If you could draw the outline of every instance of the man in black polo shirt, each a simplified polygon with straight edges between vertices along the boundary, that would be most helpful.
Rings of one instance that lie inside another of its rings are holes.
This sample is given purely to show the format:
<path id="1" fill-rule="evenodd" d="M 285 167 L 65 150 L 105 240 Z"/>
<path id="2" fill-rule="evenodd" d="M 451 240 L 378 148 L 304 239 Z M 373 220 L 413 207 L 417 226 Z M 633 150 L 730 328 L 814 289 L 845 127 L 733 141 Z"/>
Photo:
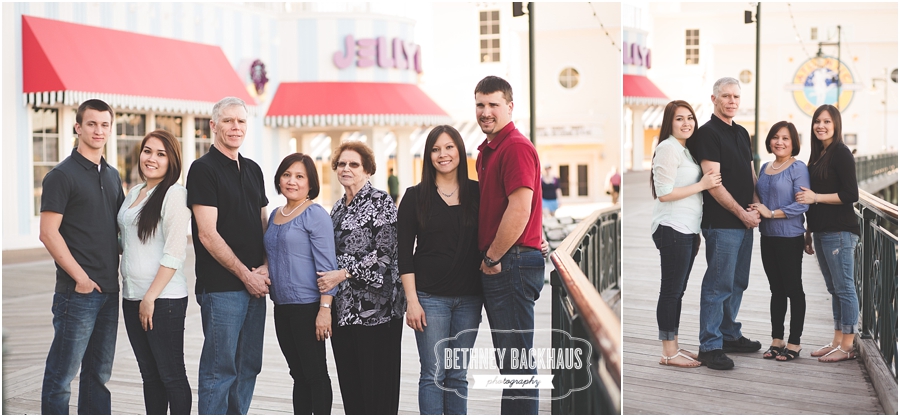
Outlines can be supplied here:
<path id="1" fill-rule="evenodd" d="M 119 288 L 118 281 L 118 250 L 116 215 L 125 197 L 118 171 L 107 163 L 102 154 L 111 130 L 114 117 L 112 109 L 102 100 L 91 99 L 81 104 L 77 110 L 75 129 L 78 136 L 78 145 L 71 154 L 44 177 L 41 200 L 40 239 L 56 263 L 56 283 L 52 309 L 53 315 L 54 337 L 47 358 L 41 396 L 41 414 L 69 414 L 70 383 L 80 368 L 78 414 L 111 414 L 110 391 L 104 386 L 111 376 L 118 325 Z"/>
<path id="2" fill-rule="evenodd" d="M 256 163 L 238 154 L 246 133 L 248 112 L 243 100 L 227 96 L 214 106 L 210 126 L 214 136 L 214 143 L 207 154 L 192 163 L 187 179 L 188 205 L 192 210 L 192 234 L 196 257 L 196 296 L 201 308 L 202 325 L 205 338 L 199 363 L 198 410 L 200 414 L 246 414 L 251 401 L 257 376 L 261 369 L 266 303 L 269 282 L 263 242 L 267 204 L 262 171 Z"/>
<path id="3" fill-rule="evenodd" d="M 756 176 L 753 167 L 750 138 L 747 130 L 732 121 L 740 104 L 740 85 L 736 79 L 728 77 L 719 80 L 714 84 L 712 99 L 715 111 L 710 120 L 697 130 L 688 142 L 688 148 L 705 172 L 711 170 L 722 175 L 722 186 L 703 192 L 703 213 L 701 228 L 706 244 L 707 269 L 701 287 L 700 332 L 700 352 L 697 360 L 712 369 L 731 369 L 735 364 L 724 352 L 756 352 L 762 347 L 758 341 L 751 341 L 742 335 L 740 323 L 736 321 L 743 294 L 749 283 L 749 272 L 753 241 L 753 228 L 759 225 L 759 214 L 754 210 L 749 209 L 749 205 L 758 201 L 755 191 Z"/>

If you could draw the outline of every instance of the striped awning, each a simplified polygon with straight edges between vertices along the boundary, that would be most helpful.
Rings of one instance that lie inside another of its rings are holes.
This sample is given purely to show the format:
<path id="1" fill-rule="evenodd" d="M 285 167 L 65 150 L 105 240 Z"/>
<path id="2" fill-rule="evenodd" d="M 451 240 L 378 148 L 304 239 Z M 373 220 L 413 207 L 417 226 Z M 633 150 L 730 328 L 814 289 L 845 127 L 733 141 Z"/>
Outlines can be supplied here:
<path id="1" fill-rule="evenodd" d="M 651 80 L 644 76 L 640 75 L 623 74 L 623 96 L 624 104 L 629 105 L 665 105 L 670 101 L 667 97 Z"/>

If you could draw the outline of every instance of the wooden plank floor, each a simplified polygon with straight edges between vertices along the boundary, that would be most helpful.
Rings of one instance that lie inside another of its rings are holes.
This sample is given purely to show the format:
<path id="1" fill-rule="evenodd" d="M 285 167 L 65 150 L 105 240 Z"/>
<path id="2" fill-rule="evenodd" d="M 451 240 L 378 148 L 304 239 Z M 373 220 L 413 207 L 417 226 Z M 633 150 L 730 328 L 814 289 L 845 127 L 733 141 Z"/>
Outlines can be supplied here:
<path id="1" fill-rule="evenodd" d="M 830 296 L 827 292 L 815 258 L 806 254 L 803 259 L 803 279 L 807 305 L 801 356 L 793 361 L 784 363 L 762 359 L 762 352 L 771 342 L 769 305 L 770 293 L 758 249 L 760 235 L 756 233 L 749 288 L 745 293 L 738 318 L 745 336 L 762 343 L 763 350 L 750 354 L 729 354 L 736 364 L 733 370 L 719 371 L 706 368 L 684 369 L 659 365 L 661 351 L 655 313 L 659 289 L 660 269 L 657 251 L 649 233 L 653 204 L 649 189 L 649 171 L 625 174 L 624 211 L 623 293 L 624 325 L 623 410 L 626 414 L 884 414 L 861 361 L 849 361 L 836 364 L 824 364 L 809 356 L 810 352 L 829 342 L 833 334 Z M 698 350 L 700 284 L 706 268 L 705 247 L 703 243 L 695 261 L 683 303 L 680 331 L 680 346 L 694 352 Z"/>
<path id="2" fill-rule="evenodd" d="M 46 357 L 53 335 L 51 307 L 55 267 L 50 259 L 30 262 L 3 265 L 2 290 L 2 324 L 4 333 L 3 386 L 4 414 L 39 414 L 41 387 Z M 292 414 L 292 381 L 285 361 L 278 345 L 274 329 L 273 304 L 268 302 L 262 371 L 258 377 L 249 414 Z M 120 316 L 116 354 L 112 375 L 108 387 L 112 394 L 112 414 L 144 414 L 141 377 Z M 197 414 L 197 380 L 200 352 L 203 340 L 199 308 L 193 295 L 194 277 L 193 253 L 189 246 L 189 257 L 186 263 L 190 292 L 185 328 L 185 356 L 188 378 L 193 391 L 194 402 L 192 413 Z M 400 414 L 418 414 L 417 393 L 418 389 L 419 361 L 413 331 L 404 325 L 401 374 Z M 470 414 L 500 414 L 500 391 L 469 389 L 468 409 Z M 550 329 L 551 289 L 546 283 L 536 307 L 536 329 Z M 333 414 L 343 414 L 340 391 L 330 343 L 326 343 L 328 366 L 334 394 Z M 492 348 L 487 320 L 484 313 L 475 348 Z M 550 331 L 537 331 L 535 337 L 535 347 L 550 348 Z M 541 389 L 540 414 L 550 414 L 550 390 Z M 78 377 L 72 384 L 70 413 L 77 413 Z M 490 371 L 477 371 L 482 375 Z M 541 374 L 551 373 L 542 369 Z M 549 264 L 546 273 L 549 278 Z"/>

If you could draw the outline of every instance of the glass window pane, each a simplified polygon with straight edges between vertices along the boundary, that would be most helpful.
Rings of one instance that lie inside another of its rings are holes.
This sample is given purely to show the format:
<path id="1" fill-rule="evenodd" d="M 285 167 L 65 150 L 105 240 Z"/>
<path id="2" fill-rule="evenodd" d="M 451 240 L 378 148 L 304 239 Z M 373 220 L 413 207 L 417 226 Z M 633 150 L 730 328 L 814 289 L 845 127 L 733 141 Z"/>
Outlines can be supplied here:
<path id="1" fill-rule="evenodd" d="M 483 38 L 480 42 L 480 47 L 482 50 L 488 48 L 488 40 L 484 39 Z"/>
<path id="2" fill-rule="evenodd" d="M 491 26 L 491 32 L 493 34 L 499 34 L 499 23 L 496 23 Z"/>
<path id="3" fill-rule="evenodd" d="M 480 34 L 483 35 L 484 35 L 488 33 L 488 28 L 486 24 L 481 24 L 480 27 Z"/>
<path id="4" fill-rule="evenodd" d="M 482 11 L 479 13 L 479 17 L 480 21 L 486 21 L 488 16 L 487 12 L 486 11 Z"/>
<path id="5" fill-rule="evenodd" d="M 156 127 L 159 129 L 163 129 L 173 134 L 177 138 L 182 138 L 182 118 L 173 116 L 156 116 Z"/>
<path id="6" fill-rule="evenodd" d="M 578 196 L 588 196 L 588 169 L 587 165 L 578 165 Z"/>
<path id="7" fill-rule="evenodd" d="M 559 173 L 560 189 L 562 196 L 569 196 L 570 193 L 569 188 L 569 165 L 560 165 L 559 169 Z"/>
<path id="8" fill-rule="evenodd" d="M 498 39 L 492 39 L 491 42 L 491 46 L 494 48 L 499 48 L 500 46 L 500 40 Z"/>
<path id="9" fill-rule="evenodd" d="M 491 14 L 491 19 L 495 21 L 499 20 L 499 11 L 492 11 Z"/>
<path id="10" fill-rule="evenodd" d="M 494 52 L 492 55 L 492 61 L 495 62 L 500 62 L 500 53 L 498 52 Z"/>

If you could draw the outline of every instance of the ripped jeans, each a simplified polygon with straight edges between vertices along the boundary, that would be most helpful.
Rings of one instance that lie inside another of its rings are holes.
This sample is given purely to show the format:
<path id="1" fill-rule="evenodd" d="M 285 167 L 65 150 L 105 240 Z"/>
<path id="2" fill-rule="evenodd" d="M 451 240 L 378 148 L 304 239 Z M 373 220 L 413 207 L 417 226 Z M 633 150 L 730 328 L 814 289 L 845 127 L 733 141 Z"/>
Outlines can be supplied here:
<path id="1" fill-rule="evenodd" d="M 844 334 L 856 334 L 859 316 L 859 306 L 854 279 L 854 251 L 860 236 L 843 230 L 842 232 L 813 232 L 813 239 L 817 260 L 825 281 L 828 292 L 832 295 L 832 306 L 835 330 L 839 330 Z"/>

